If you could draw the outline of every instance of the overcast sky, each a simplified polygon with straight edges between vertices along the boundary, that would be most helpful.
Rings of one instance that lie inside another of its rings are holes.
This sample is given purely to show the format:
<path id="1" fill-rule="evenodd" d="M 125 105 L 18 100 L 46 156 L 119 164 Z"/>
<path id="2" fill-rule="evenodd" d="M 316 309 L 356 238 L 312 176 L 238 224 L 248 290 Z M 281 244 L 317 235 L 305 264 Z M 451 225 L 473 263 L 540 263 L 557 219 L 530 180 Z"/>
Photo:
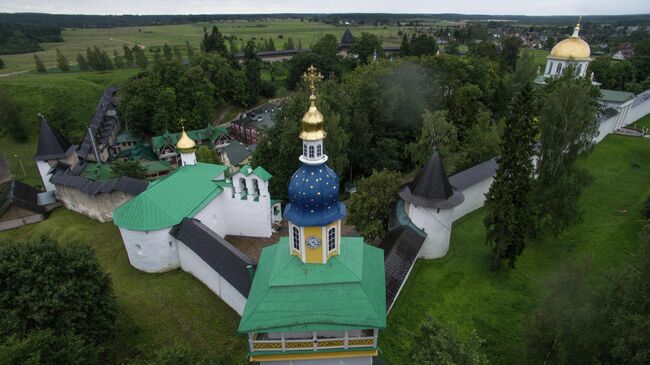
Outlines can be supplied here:
<path id="1" fill-rule="evenodd" d="M 375 0 L 328 0 L 324 1 L 302 0 L 118 0 L 103 1 L 98 0 L 0 0 L 0 12 L 34 12 L 76 14 L 206 14 L 279 13 L 290 12 L 313 13 L 383 12 L 392 13 L 453 13 L 476 14 L 551 15 L 588 15 L 633 14 L 650 13 L 650 0 L 519 0 Z"/>

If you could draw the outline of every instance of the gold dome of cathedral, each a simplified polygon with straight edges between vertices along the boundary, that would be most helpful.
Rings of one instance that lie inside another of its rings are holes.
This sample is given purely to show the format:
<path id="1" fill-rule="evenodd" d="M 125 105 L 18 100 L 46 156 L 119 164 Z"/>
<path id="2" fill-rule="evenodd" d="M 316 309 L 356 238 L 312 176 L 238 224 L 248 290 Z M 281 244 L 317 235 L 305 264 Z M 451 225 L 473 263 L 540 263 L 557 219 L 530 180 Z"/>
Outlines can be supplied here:
<path id="1" fill-rule="evenodd" d="M 553 47 L 549 56 L 553 58 L 564 59 L 584 60 L 590 58 L 590 47 L 588 43 L 579 37 L 580 24 L 578 23 L 575 28 L 572 36 L 559 42 Z"/>

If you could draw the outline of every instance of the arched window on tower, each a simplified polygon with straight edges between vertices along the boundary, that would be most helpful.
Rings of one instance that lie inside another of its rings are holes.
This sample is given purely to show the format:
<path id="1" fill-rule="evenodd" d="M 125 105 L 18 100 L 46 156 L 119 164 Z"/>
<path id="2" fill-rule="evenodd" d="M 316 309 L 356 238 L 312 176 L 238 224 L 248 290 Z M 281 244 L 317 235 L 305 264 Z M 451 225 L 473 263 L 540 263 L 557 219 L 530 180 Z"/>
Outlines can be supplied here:
<path id="1" fill-rule="evenodd" d="M 562 73 L 562 63 L 558 63 L 557 67 L 556 72 L 557 75 L 561 75 Z"/>
<path id="2" fill-rule="evenodd" d="M 297 227 L 293 227 L 292 234 L 292 241 L 293 249 L 299 251 L 300 251 L 300 233 L 298 228 Z"/>
<path id="3" fill-rule="evenodd" d="M 576 75 L 578 76 L 582 76 L 582 64 L 578 64 L 576 68 Z"/>
<path id="4" fill-rule="evenodd" d="M 333 227 L 328 230 L 328 252 L 334 251 L 336 248 L 336 229 L 337 228 Z"/>
<path id="5" fill-rule="evenodd" d="M 316 155 L 317 157 L 321 157 L 322 153 L 322 145 L 320 144 L 318 144 L 316 150 Z"/>
<path id="6" fill-rule="evenodd" d="M 305 144 L 303 144 L 303 156 L 307 157 L 308 155 L 307 149 L 307 145 Z"/>
<path id="7" fill-rule="evenodd" d="M 242 177 L 239 181 L 240 183 L 240 192 L 245 195 L 249 192 L 247 190 L 246 179 Z"/>
<path id="8" fill-rule="evenodd" d="M 253 189 L 254 189 L 253 193 L 255 196 L 259 196 L 260 194 L 259 183 L 257 179 L 253 179 Z"/>
<path id="9" fill-rule="evenodd" d="M 551 74 L 550 73 L 552 72 L 553 66 L 553 62 L 549 62 L 549 65 L 547 73 Z"/>
<path id="10" fill-rule="evenodd" d="M 310 158 L 314 158 L 314 147 L 315 146 L 311 145 L 309 147 L 309 153 L 308 157 Z"/>

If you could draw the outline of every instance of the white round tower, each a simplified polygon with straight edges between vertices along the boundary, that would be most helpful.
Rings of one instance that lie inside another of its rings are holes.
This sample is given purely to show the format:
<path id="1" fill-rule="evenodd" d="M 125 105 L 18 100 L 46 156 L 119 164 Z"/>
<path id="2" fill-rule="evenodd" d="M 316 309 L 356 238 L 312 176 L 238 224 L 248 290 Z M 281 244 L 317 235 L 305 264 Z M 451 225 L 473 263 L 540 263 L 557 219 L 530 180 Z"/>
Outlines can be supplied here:
<path id="1" fill-rule="evenodd" d="M 190 138 L 186 133 L 183 126 L 181 135 L 176 145 L 176 150 L 180 153 L 181 159 L 181 166 L 191 165 L 195 165 L 197 161 L 195 153 L 196 145 L 195 141 Z"/>

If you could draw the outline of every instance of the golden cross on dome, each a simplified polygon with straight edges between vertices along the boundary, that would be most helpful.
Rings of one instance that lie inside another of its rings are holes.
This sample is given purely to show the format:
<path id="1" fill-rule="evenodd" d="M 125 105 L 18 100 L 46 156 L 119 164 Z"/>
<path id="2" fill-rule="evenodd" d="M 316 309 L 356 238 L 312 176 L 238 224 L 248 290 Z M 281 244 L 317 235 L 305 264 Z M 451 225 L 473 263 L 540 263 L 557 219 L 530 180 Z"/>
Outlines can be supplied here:
<path id="1" fill-rule="evenodd" d="M 307 70 L 302 76 L 305 81 L 309 83 L 309 87 L 312 95 L 315 94 L 316 84 L 316 83 L 322 81 L 323 77 L 321 73 L 317 71 L 316 67 L 314 65 L 310 65 Z"/>

